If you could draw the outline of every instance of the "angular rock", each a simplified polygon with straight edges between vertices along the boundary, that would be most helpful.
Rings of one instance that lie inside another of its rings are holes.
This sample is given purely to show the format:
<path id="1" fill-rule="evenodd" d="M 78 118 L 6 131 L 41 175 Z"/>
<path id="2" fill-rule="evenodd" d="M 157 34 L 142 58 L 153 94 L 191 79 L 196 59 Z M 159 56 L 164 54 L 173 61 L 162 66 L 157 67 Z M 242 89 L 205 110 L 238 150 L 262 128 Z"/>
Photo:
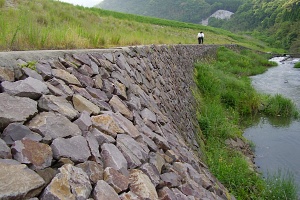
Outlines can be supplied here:
<path id="1" fill-rule="evenodd" d="M 117 123 L 125 132 L 127 134 L 134 138 L 136 138 L 140 136 L 140 134 L 138 130 L 133 124 L 132 122 L 119 113 L 114 114 L 112 113 L 109 114 L 115 119 Z M 110 112 L 105 112 L 108 113 Z"/>
<path id="2" fill-rule="evenodd" d="M 87 141 L 89 149 L 90 149 L 91 155 L 90 160 L 96 161 L 97 163 L 101 163 L 102 165 L 102 161 L 100 160 L 101 156 L 99 150 L 100 145 L 99 144 L 96 137 L 90 132 L 86 132 L 85 136 L 84 136 Z"/>
<path id="3" fill-rule="evenodd" d="M 81 168 L 88 176 L 90 180 L 93 185 L 97 183 L 99 180 L 103 180 L 103 175 L 104 173 L 103 166 L 93 161 L 87 161 L 83 163 L 81 163 L 75 166 Z"/>
<path id="4" fill-rule="evenodd" d="M 157 120 L 157 118 L 155 114 L 147 108 L 146 108 L 141 111 L 141 115 L 143 119 L 148 119 L 153 122 L 156 122 Z"/>
<path id="5" fill-rule="evenodd" d="M 55 78 L 52 79 L 48 81 L 48 82 L 55 87 L 62 91 L 67 97 L 68 100 L 71 96 L 73 96 L 74 93 L 69 86 L 67 86 L 65 82 L 59 79 Z M 65 95 L 60 95 L 63 96 Z"/>
<path id="6" fill-rule="evenodd" d="M 129 108 L 132 110 L 134 109 L 135 110 L 141 110 L 142 107 L 141 106 L 140 99 L 134 95 L 131 94 L 128 99 L 129 99 L 127 103 Z"/>
<path id="7" fill-rule="evenodd" d="M 167 187 L 163 187 L 165 188 L 160 189 L 158 192 L 159 199 L 164 200 L 169 200 L 178 199 L 172 190 Z"/>
<path id="8" fill-rule="evenodd" d="M 15 122 L 23 122 L 27 120 L 38 112 L 37 107 L 37 102 L 36 102 L 31 99 L 27 98 L 17 97 L 11 96 L 6 93 L 0 93 L 0 130 L 2 130 L 9 124 Z"/>
<path id="9" fill-rule="evenodd" d="M 93 196 L 95 200 L 118 200 L 120 199 L 115 191 L 109 184 L 102 180 L 99 180 L 96 185 L 93 192 Z"/>
<path id="10" fill-rule="evenodd" d="M 79 127 L 81 131 L 88 131 L 92 125 L 92 123 L 90 115 L 87 111 L 83 111 L 78 119 L 73 122 L 74 123 Z"/>
<path id="11" fill-rule="evenodd" d="M 68 139 L 61 138 L 57 138 L 52 142 L 51 146 L 53 153 L 54 158 L 58 159 L 62 157 L 70 158 L 73 162 L 83 162 L 87 161 L 90 156 L 91 156 L 89 148 L 86 139 L 82 136 L 75 136 Z"/>
<path id="12" fill-rule="evenodd" d="M 171 188 L 172 187 L 178 187 L 181 183 L 181 179 L 179 175 L 177 173 L 173 172 L 169 172 L 167 173 L 161 174 L 161 179 L 164 183 L 163 184 Z"/>
<path id="13" fill-rule="evenodd" d="M 104 88 L 103 87 L 102 75 L 98 74 L 100 75 L 96 75 L 94 78 L 94 83 L 96 88 L 100 89 Z"/>
<path id="14" fill-rule="evenodd" d="M 68 84 L 71 84 L 80 86 L 81 84 L 75 76 L 64 70 L 60 69 L 52 69 L 52 72 L 53 76 L 64 81 Z"/>
<path id="15" fill-rule="evenodd" d="M 22 70 L 26 75 L 27 77 L 31 77 L 38 80 L 43 81 L 43 77 L 34 70 L 31 69 L 26 67 L 24 68 L 22 68 Z"/>
<path id="16" fill-rule="evenodd" d="M 192 200 L 185 195 L 178 189 L 177 188 L 173 188 L 171 189 L 174 194 L 175 195 L 177 199 L 184 200 Z"/>
<path id="17" fill-rule="evenodd" d="M 128 174 L 127 167 L 127 162 L 125 158 L 118 148 L 114 145 L 112 144 L 106 143 L 101 146 L 102 151 L 101 152 L 101 153 L 104 164 L 104 168 L 111 167 L 120 172 L 124 175 L 126 175 Z"/>
<path id="18" fill-rule="evenodd" d="M 137 196 L 137 195 L 130 191 L 126 193 L 123 193 L 120 195 L 119 196 L 120 199 L 123 200 L 141 200 L 143 199 Z"/>
<path id="19" fill-rule="evenodd" d="M 37 63 L 36 66 L 37 72 L 42 75 L 43 79 L 48 80 L 50 77 L 51 79 L 52 74 L 52 70 L 50 65 L 47 63 Z"/>
<path id="20" fill-rule="evenodd" d="M 46 169 L 39 170 L 35 170 L 37 174 L 43 178 L 45 182 L 45 185 L 48 185 L 58 172 L 58 170 L 57 169 L 49 168 L 44 168 Z"/>
<path id="21" fill-rule="evenodd" d="M 93 72 L 93 75 L 95 75 L 99 74 L 98 64 L 95 62 L 98 62 L 94 59 L 91 60 L 91 65 L 90 65 Z M 93 60 L 95 61 L 92 61 Z"/>
<path id="22" fill-rule="evenodd" d="M 93 98 L 90 94 L 85 88 L 76 86 L 74 85 L 72 85 L 71 88 L 75 93 L 76 94 L 78 94 L 85 98 L 89 100 L 93 99 Z"/>
<path id="23" fill-rule="evenodd" d="M 152 151 L 156 152 L 158 149 L 157 145 L 153 142 L 150 138 L 143 134 L 140 135 L 142 136 L 136 139 L 138 142 L 146 144 L 148 148 Z"/>
<path id="24" fill-rule="evenodd" d="M 4 67 L 0 67 L 0 82 L 5 81 L 12 81 L 10 82 L 14 81 L 14 71 L 11 69 Z"/>
<path id="25" fill-rule="evenodd" d="M 14 144 L 15 141 L 20 140 L 24 138 L 26 138 L 30 139 L 34 141 L 41 141 L 42 139 L 42 137 L 38 134 L 31 131 L 28 127 L 23 125 L 24 124 L 16 123 L 11 123 L 5 128 L 1 137 L 6 143 L 6 144 L 10 145 Z"/>
<path id="26" fill-rule="evenodd" d="M 59 173 L 53 178 L 51 182 L 44 190 L 43 194 L 42 194 L 40 199 L 42 200 L 55 199 L 86 199 L 90 196 L 92 189 L 92 187 L 87 174 L 80 168 L 73 166 L 69 164 L 67 164 L 59 168 L 60 173 Z"/>
<path id="27" fill-rule="evenodd" d="M 92 116 L 92 120 L 93 126 L 102 131 L 115 138 L 118 133 L 124 133 L 124 130 L 120 128 L 113 117 L 107 114 L 101 114 L 103 115 Z"/>
<path id="28" fill-rule="evenodd" d="M 114 82 L 115 90 L 115 94 L 122 99 L 125 100 L 127 99 L 126 88 L 127 87 L 123 84 L 117 81 Z"/>
<path id="29" fill-rule="evenodd" d="M 130 191 L 131 191 L 140 197 L 144 199 L 158 199 L 158 195 L 154 186 L 148 176 L 141 171 L 137 169 L 132 169 L 130 172 L 130 178 L 129 176 L 130 184 Z"/>
<path id="30" fill-rule="evenodd" d="M 103 80 L 103 85 L 101 89 L 102 89 L 108 94 L 113 94 L 114 88 L 114 84 L 108 80 L 106 79 Z"/>
<path id="31" fill-rule="evenodd" d="M 26 165 L 18 163 L 17 161 L 11 160 L 0 159 L 0 199 L 27 199 L 33 197 L 37 195 L 36 191 L 45 184 L 44 180 L 37 174 L 33 171 L 29 169 Z"/>
<path id="32" fill-rule="evenodd" d="M 79 53 L 75 53 L 77 54 L 73 54 L 74 59 L 78 60 L 80 63 L 90 66 L 91 64 L 91 60 L 87 54 Z"/>
<path id="33" fill-rule="evenodd" d="M 60 137 L 64 137 L 80 135 L 82 134 L 81 131 L 76 124 L 73 123 L 61 114 L 49 112 L 44 112 L 40 113 L 31 120 L 28 125 L 29 128 L 34 131 L 37 132 L 48 139 L 54 139 Z"/>
<path id="34" fill-rule="evenodd" d="M 94 81 L 91 77 L 84 75 L 80 73 L 74 68 L 70 68 L 67 70 L 71 71 L 69 72 L 73 74 L 71 75 L 74 75 L 79 81 L 83 87 L 93 87 L 94 85 Z"/>
<path id="35" fill-rule="evenodd" d="M 61 96 L 65 98 L 69 97 L 63 92 L 63 91 L 56 87 L 52 85 L 48 82 L 45 82 L 45 83 L 47 86 L 50 92 L 50 94 L 51 94 L 55 96 Z"/>
<path id="36" fill-rule="evenodd" d="M 22 80 L 14 82 L 5 81 L 1 83 L 1 84 L 3 91 L 11 95 L 16 96 L 23 97 L 27 97 L 33 99 L 38 99 L 43 94 L 47 94 L 50 92 L 49 91 L 46 84 L 43 82 L 39 80 L 29 77 L 24 80 Z"/>
<path id="37" fill-rule="evenodd" d="M 149 158 L 149 163 L 153 164 L 155 166 L 159 173 L 161 173 L 162 169 L 163 165 L 164 167 L 165 162 L 164 157 L 161 153 L 157 152 L 155 153 L 151 152 L 149 155 L 150 159 Z"/>
<path id="38" fill-rule="evenodd" d="M 4 140 L 0 139 L 0 159 L 11 159 L 12 157 L 11 150 L 7 145 Z"/>
<path id="39" fill-rule="evenodd" d="M 49 145 L 33 141 L 25 138 L 25 139 L 20 140 L 15 142 L 15 144 L 11 147 L 14 159 L 20 162 L 21 163 L 27 164 L 31 164 L 33 169 L 43 169 L 47 167 L 51 166 L 52 158 L 52 150 L 50 146 Z"/>
<path id="40" fill-rule="evenodd" d="M 65 116 L 69 119 L 72 120 L 77 117 L 78 117 L 79 114 L 77 110 L 75 110 L 71 104 L 63 97 L 58 97 L 51 95 L 44 95 L 39 99 L 38 104 L 39 108 L 45 111 L 52 111 L 57 112 Z"/>
<path id="41" fill-rule="evenodd" d="M 123 134 L 119 134 L 117 137 L 117 146 L 123 154 L 126 159 L 128 164 L 128 168 L 135 168 L 139 166 L 143 163 L 144 163 L 147 158 L 148 154 L 148 152 L 145 152 L 143 148 L 141 147 L 140 143 L 136 142 L 133 138 L 127 135 Z"/>
<path id="42" fill-rule="evenodd" d="M 141 170 L 148 176 L 155 187 L 160 183 L 160 174 L 156 167 L 152 164 L 148 163 L 143 164 L 140 168 L 140 170 Z"/>
<path id="43" fill-rule="evenodd" d="M 111 187 L 113 187 L 116 192 L 119 193 L 128 189 L 129 181 L 129 179 L 125 176 L 113 168 L 111 167 L 106 167 L 104 171 L 104 178 L 103 180 L 107 182 Z"/>
<path id="44" fill-rule="evenodd" d="M 91 132 L 94 137 L 95 137 L 97 141 L 100 146 L 105 143 L 114 143 L 117 141 L 114 138 L 108 135 L 103 133 L 97 129 L 95 128 L 93 128 Z"/>
<path id="45" fill-rule="evenodd" d="M 119 112 L 124 115 L 124 116 L 130 120 L 133 120 L 133 115 L 131 111 L 130 111 L 126 105 L 118 96 L 114 95 L 113 96 L 110 100 L 109 103 L 112 107 L 114 111 L 115 112 Z"/>
<path id="46" fill-rule="evenodd" d="M 55 69 L 61 69 L 66 70 L 66 68 L 60 61 L 52 59 L 49 59 L 48 61 L 51 67 Z"/>
<path id="47" fill-rule="evenodd" d="M 90 66 L 89 68 L 89 66 L 85 64 L 81 66 L 78 70 L 81 74 L 88 76 L 92 76 L 94 72 Z"/>
<path id="48" fill-rule="evenodd" d="M 100 113 L 100 108 L 91 102 L 80 95 L 76 94 L 73 96 L 72 102 L 73 101 L 74 108 L 80 112 L 87 111 L 88 113 L 96 115 Z"/>
<path id="49" fill-rule="evenodd" d="M 86 89 L 92 97 L 100 100 L 107 101 L 108 101 L 108 98 L 106 94 L 102 90 L 94 88 L 88 87 Z"/>

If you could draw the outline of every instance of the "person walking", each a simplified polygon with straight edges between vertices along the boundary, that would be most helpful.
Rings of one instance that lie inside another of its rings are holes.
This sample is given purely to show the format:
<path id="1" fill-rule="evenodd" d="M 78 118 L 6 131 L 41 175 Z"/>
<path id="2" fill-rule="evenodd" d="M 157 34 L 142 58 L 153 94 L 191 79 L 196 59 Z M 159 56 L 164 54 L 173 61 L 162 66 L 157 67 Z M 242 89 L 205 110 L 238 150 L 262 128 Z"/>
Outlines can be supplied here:
<path id="1" fill-rule="evenodd" d="M 199 32 L 197 36 L 198 38 L 198 44 L 203 44 L 204 40 L 204 34 L 201 30 L 201 32 Z"/>

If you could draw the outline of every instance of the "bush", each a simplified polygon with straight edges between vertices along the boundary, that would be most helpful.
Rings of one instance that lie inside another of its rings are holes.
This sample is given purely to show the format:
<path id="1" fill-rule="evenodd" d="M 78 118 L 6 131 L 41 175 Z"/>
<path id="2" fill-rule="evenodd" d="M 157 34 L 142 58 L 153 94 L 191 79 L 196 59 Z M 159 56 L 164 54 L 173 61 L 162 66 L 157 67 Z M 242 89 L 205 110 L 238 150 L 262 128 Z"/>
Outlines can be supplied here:
<path id="1" fill-rule="evenodd" d="M 297 62 L 294 66 L 294 68 L 300 68 L 300 62 Z"/>

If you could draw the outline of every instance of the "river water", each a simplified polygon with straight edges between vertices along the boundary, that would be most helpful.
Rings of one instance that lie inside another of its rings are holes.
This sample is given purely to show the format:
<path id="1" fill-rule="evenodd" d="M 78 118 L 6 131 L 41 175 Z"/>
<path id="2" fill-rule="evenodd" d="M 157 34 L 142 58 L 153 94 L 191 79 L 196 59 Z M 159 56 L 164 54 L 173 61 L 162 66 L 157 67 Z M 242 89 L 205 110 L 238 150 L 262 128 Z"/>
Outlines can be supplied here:
<path id="1" fill-rule="evenodd" d="M 283 172 L 290 172 L 294 177 L 296 183 L 300 189 L 300 120 L 292 121 L 287 119 L 283 119 L 279 117 L 271 119 L 260 117 L 252 127 L 248 128 L 244 131 L 244 136 L 255 144 L 255 152 L 256 156 L 255 161 L 260 170 L 265 176 L 269 173 L 272 174 L 277 173 L 279 169 Z M 300 69 L 294 68 L 294 64 L 300 61 L 300 59 L 286 59 L 283 57 L 277 57 L 270 60 L 277 62 L 279 66 L 271 68 L 265 73 L 251 77 L 254 88 L 259 92 L 272 95 L 281 94 L 294 102 L 300 111 Z"/>

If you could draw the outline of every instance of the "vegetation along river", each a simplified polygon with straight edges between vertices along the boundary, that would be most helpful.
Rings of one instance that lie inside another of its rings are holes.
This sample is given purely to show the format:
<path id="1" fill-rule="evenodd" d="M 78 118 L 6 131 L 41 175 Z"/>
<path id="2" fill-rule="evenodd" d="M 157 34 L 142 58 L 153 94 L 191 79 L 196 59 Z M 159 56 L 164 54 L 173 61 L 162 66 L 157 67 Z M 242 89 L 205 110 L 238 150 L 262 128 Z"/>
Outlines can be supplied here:
<path id="1" fill-rule="evenodd" d="M 295 182 L 300 189 L 300 120 L 295 120 L 283 119 L 280 117 L 273 119 L 260 117 L 252 127 L 246 129 L 243 136 L 245 137 L 253 142 L 255 146 L 255 152 L 256 156 L 255 161 L 263 175 L 278 173 L 280 170 L 284 175 L 287 171 L 294 176 Z M 285 97 L 291 99 L 300 111 L 300 69 L 294 68 L 294 64 L 300 60 L 299 58 L 289 59 L 282 57 L 277 57 L 272 59 L 270 59 L 278 63 L 278 67 L 271 68 L 265 73 L 251 77 L 252 81 L 252 84 L 257 91 L 267 94 L 275 95 L 276 94 L 280 94 Z"/>

